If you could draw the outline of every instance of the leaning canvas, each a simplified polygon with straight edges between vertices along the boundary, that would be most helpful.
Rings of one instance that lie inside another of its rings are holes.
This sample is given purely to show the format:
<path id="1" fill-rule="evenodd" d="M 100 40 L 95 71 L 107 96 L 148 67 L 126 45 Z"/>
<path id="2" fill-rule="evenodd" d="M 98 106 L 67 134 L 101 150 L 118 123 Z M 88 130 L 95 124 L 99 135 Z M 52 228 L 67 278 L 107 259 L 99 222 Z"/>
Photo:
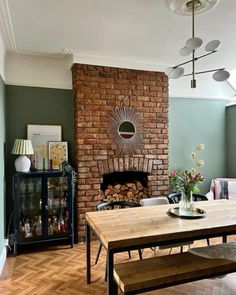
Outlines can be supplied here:
<path id="1" fill-rule="evenodd" d="M 64 141 L 65 142 L 60 141 L 62 142 L 48 142 L 49 158 L 49 162 L 52 170 L 58 170 L 60 167 L 61 163 L 68 160 L 68 143 Z"/>

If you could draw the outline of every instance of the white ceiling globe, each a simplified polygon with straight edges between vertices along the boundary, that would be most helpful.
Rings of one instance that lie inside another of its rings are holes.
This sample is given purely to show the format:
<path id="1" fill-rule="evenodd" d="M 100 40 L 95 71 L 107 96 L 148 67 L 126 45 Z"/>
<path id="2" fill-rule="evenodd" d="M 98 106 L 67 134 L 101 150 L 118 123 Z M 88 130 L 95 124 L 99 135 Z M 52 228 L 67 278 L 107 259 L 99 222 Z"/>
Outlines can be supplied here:
<path id="1" fill-rule="evenodd" d="M 169 67 L 165 70 L 165 73 L 168 77 L 169 75 L 173 70 L 173 67 Z"/>
<path id="2" fill-rule="evenodd" d="M 213 77 L 214 80 L 218 82 L 222 82 L 227 80 L 230 76 L 230 73 L 228 71 L 224 70 L 219 70 L 215 72 L 212 77 Z"/>
<path id="3" fill-rule="evenodd" d="M 197 48 L 201 47 L 202 43 L 203 43 L 202 39 L 198 38 L 194 37 L 196 38 L 191 38 L 186 41 L 185 45 L 188 49 L 193 50 L 197 49 Z"/>
<path id="4" fill-rule="evenodd" d="M 179 55 L 186 56 L 187 56 L 192 53 L 192 50 L 188 48 L 186 46 L 182 48 L 181 48 L 179 52 L 181 54 Z"/>
<path id="5" fill-rule="evenodd" d="M 173 68 L 173 70 L 169 73 L 168 77 L 171 79 L 177 79 L 181 77 L 182 75 L 183 77 L 184 72 L 184 68 L 180 67 L 176 67 L 178 68 Z"/>
<path id="6" fill-rule="evenodd" d="M 219 40 L 213 40 L 209 42 L 208 42 L 205 47 L 205 50 L 208 52 L 214 51 L 218 49 L 221 43 Z"/>

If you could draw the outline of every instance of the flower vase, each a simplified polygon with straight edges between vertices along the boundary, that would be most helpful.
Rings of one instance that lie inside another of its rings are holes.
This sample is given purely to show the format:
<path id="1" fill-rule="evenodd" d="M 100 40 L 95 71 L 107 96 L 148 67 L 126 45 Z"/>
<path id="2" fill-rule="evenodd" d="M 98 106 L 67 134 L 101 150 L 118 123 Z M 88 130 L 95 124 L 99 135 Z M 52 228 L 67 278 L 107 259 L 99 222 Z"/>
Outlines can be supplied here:
<path id="1" fill-rule="evenodd" d="M 192 191 L 191 191 L 187 193 L 184 191 L 182 191 L 181 194 L 181 199 L 179 203 L 179 214 L 182 215 L 192 215 L 194 211 L 194 202 L 192 196 Z"/>

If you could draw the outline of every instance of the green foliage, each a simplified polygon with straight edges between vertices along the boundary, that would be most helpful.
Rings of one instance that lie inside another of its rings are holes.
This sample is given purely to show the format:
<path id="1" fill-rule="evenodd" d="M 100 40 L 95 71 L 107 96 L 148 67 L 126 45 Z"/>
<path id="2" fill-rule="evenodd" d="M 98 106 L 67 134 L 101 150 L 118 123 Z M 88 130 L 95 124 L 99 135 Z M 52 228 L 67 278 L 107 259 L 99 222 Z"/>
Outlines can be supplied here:
<path id="1" fill-rule="evenodd" d="M 194 169 L 190 171 L 177 169 L 169 174 L 169 182 L 172 188 L 173 193 L 174 192 L 179 192 L 184 191 L 187 196 L 191 193 L 189 192 L 195 192 L 195 193 L 200 191 L 198 187 L 197 186 L 199 183 L 204 181 L 204 177 L 200 173 L 195 171 Z"/>

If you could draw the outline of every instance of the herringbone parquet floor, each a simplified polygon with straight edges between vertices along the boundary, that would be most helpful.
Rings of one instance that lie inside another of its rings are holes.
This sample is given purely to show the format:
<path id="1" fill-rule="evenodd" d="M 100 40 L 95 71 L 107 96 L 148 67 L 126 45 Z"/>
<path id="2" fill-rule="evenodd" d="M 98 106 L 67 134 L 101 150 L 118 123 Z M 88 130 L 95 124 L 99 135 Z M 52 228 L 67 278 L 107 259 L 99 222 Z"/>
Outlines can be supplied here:
<path id="1" fill-rule="evenodd" d="M 92 267 L 92 284 L 87 286 L 85 282 L 85 244 L 78 244 L 72 249 L 67 246 L 58 246 L 36 251 L 26 252 L 21 252 L 17 257 L 9 256 L 2 275 L 0 279 L 0 295 L 86 295 L 106 295 L 106 284 L 104 280 L 105 251 L 103 250 L 98 264 Z M 205 280 L 164 289 L 147 293 L 145 294 L 166 295 L 236 295 L 236 273 L 230 274 L 223 278 L 217 278 L 214 280 Z M 98 243 L 92 242 L 92 261 L 96 260 L 95 259 Z M 116 256 L 116 261 L 123 261 L 128 259 L 127 253 L 123 253 Z M 144 251 L 144 257 L 149 257 L 155 254 L 149 248 Z M 132 259 L 138 259 L 137 251 L 132 251 Z M 206 245 L 206 241 L 201 241 L 194 244 L 196 246 Z M 160 250 L 157 255 L 167 254 L 169 250 Z M 210 243 L 216 243 L 221 241 L 213 238 Z M 236 241 L 234 236 L 230 240 Z"/>

